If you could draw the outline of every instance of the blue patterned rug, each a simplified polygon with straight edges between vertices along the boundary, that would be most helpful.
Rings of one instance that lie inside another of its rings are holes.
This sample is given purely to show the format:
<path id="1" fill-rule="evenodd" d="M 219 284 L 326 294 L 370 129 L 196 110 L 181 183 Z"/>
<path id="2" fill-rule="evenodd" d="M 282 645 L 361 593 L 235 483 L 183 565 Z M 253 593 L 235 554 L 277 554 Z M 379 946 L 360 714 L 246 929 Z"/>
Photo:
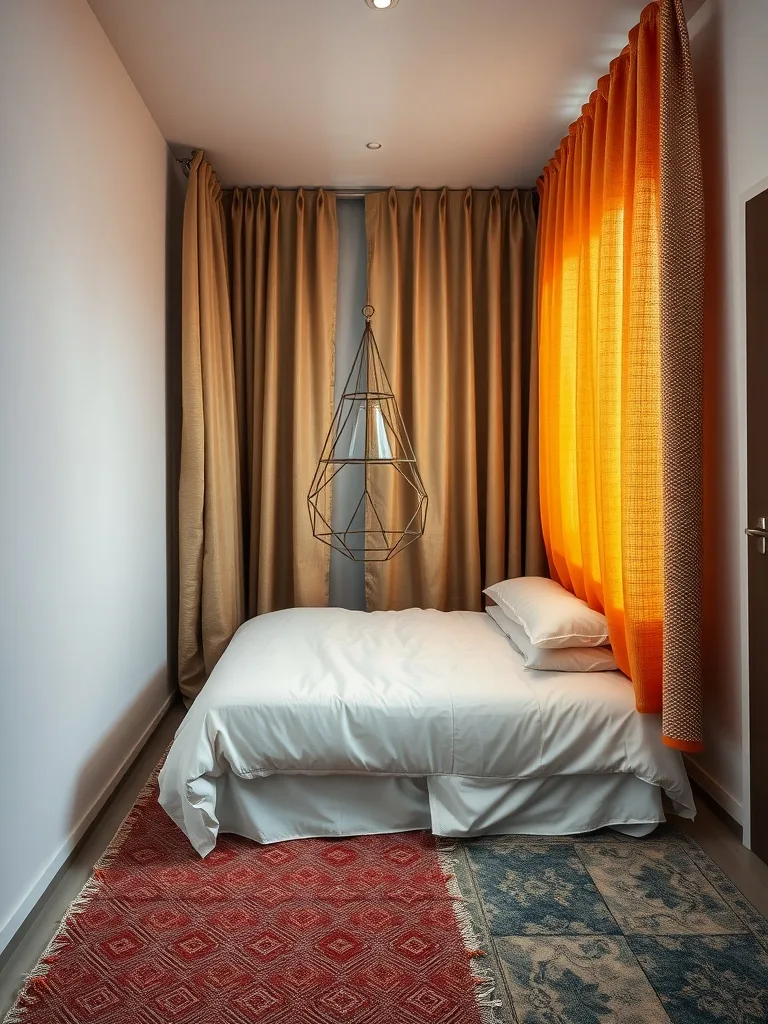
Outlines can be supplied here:
<path id="1" fill-rule="evenodd" d="M 631 839 L 611 831 L 567 838 L 501 837 L 458 843 L 449 854 L 460 891 L 495 978 L 499 1020 L 521 1024 L 712 1024 L 768 1022 L 768 923 L 690 837 L 666 825 L 646 839 Z"/>

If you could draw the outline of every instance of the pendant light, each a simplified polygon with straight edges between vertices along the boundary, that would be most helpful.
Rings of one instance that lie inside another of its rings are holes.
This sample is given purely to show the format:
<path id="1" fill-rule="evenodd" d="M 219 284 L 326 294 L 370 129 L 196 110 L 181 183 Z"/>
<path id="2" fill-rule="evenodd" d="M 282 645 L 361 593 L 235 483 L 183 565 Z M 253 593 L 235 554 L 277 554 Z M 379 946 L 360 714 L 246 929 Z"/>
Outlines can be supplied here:
<path id="1" fill-rule="evenodd" d="M 357 562 L 388 560 L 421 537 L 425 527 L 428 499 L 409 437 L 382 361 L 371 325 L 373 306 L 363 308 L 365 328 L 348 378 L 325 441 L 308 497 L 313 536 Z M 332 482 L 345 478 L 356 498 L 351 516 L 340 529 L 331 528 L 330 503 Z"/>

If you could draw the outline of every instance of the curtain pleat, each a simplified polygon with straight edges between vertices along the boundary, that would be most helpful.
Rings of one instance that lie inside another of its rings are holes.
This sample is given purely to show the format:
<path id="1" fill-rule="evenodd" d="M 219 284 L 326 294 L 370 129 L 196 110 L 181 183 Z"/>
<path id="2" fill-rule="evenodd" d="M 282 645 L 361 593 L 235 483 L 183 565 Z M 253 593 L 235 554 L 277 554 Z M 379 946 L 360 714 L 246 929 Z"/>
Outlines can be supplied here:
<path id="1" fill-rule="evenodd" d="M 242 620 L 244 607 L 237 419 L 228 279 L 226 233 L 220 186 L 212 169 L 198 152 L 192 161 L 184 212 L 182 269 L 182 432 L 179 498 L 180 596 L 179 625 L 179 686 L 186 699 L 195 697 Z"/>
<path id="2" fill-rule="evenodd" d="M 678 0 L 657 0 L 643 11 L 640 22 L 542 175 L 538 251 L 540 358 L 540 482 L 544 539 L 553 578 L 606 614 L 617 664 L 633 681 L 639 711 L 664 714 L 663 733 L 667 744 L 694 751 L 700 746 L 701 312 L 703 297 L 703 225 L 697 125 L 685 21 Z"/>
<path id="3" fill-rule="evenodd" d="M 394 609 L 415 606 L 443 609 L 482 609 L 482 587 L 517 574 L 546 572 L 538 508 L 537 424 L 534 292 L 536 214 L 533 193 L 518 191 L 418 191 L 376 193 L 365 197 L 369 259 L 368 294 L 375 311 L 373 329 L 417 458 L 430 503 L 424 537 L 388 562 L 367 564 L 366 593 L 369 609 Z M 393 524 L 408 516 L 407 486 L 396 472 L 373 474 L 368 483 L 378 507 L 387 509 Z"/>
<path id="4" fill-rule="evenodd" d="M 338 245 L 335 198 L 322 191 L 235 189 L 231 201 L 233 327 L 239 422 L 246 425 L 247 441 L 240 452 L 243 485 L 244 561 L 246 568 L 246 608 L 249 616 L 282 608 L 328 605 L 330 549 L 313 538 L 306 500 L 316 466 L 319 449 L 333 415 L 334 352 L 337 250 Z"/>
<path id="5" fill-rule="evenodd" d="M 318 446 L 332 418 L 337 248 L 335 198 L 321 192 L 246 189 L 223 195 L 213 172 L 198 152 L 192 163 L 185 208 L 183 245 L 182 454 L 179 500 L 181 597 L 179 637 L 179 682 L 186 701 L 195 698 L 236 629 L 249 616 L 286 607 L 328 604 L 329 549 L 313 539 L 305 501 L 315 468 Z"/>

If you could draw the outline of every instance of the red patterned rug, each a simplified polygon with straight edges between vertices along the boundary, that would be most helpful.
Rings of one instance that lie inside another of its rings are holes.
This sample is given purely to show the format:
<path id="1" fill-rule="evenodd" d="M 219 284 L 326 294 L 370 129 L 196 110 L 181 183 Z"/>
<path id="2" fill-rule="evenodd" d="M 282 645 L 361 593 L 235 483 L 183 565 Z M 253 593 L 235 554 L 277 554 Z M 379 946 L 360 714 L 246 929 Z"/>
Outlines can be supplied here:
<path id="1" fill-rule="evenodd" d="M 478 977 L 477 951 L 468 948 L 461 934 L 470 935 L 449 877 L 443 873 L 434 838 L 422 832 L 335 840 L 301 840 L 266 846 L 232 836 L 222 836 L 214 852 L 202 861 L 158 805 L 154 778 L 145 790 L 85 889 L 73 904 L 59 932 L 22 991 L 6 1021 L 33 1024 L 355 1024 L 477 1024 L 490 1017 L 490 1009 L 476 998 L 487 978 Z"/>

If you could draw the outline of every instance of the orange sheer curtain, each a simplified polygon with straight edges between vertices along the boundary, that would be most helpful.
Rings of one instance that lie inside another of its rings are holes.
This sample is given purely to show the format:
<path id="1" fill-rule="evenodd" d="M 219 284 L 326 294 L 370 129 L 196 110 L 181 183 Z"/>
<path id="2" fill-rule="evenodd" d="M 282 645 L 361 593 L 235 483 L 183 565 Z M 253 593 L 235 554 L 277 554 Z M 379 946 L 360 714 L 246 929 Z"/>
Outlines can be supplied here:
<path id="1" fill-rule="evenodd" d="M 638 711 L 656 713 L 676 708 L 664 726 L 665 742 L 689 751 L 700 748 L 700 698 L 696 664 L 680 695 L 665 674 L 666 649 L 676 643 L 665 624 L 665 604 L 671 600 L 668 538 L 686 525 L 669 521 L 673 486 L 668 479 L 667 454 L 681 440 L 670 436 L 662 414 L 664 388 L 673 404 L 681 383 L 664 377 L 665 347 L 681 346 L 674 320 L 661 310 L 671 289 L 664 282 L 665 237 L 672 225 L 665 213 L 667 167 L 665 147 L 690 146 L 698 158 L 697 134 L 673 136 L 690 121 L 690 67 L 682 8 L 672 0 L 660 0 L 646 7 L 623 52 L 611 65 L 540 180 L 539 267 L 540 385 L 540 481 L 543 531 L 551 573 L 561 584 L 606 614 L 617 663 L 634 682 Z M 666 110 L 682 101 L 684 124 L 661 127 Z M 685 195 L 676 208 L 677 230 L 698 233 L 699 222 L 685 223 Z M 690 600 L 695 605 L 699 569 L 695 547 L 690 554 Z M 690 315 L 695 329 L 697 295 L 695 287 L 686 300 L 691 309 L 677 309 L 679 323 Z M 700 271 L 698 265 L 686 269 L 678 254 L 669 268 L 670 276 Z M 695 337 L 690 346 L 693 380 L 698 372 Z M 680 428 L 693 431 L 693 463 L 696 458 L 696 422 Z M 694 400 L 690 414 L 694 422 L 698 411 Z M 698 211 L 696 194 L 688 210 Z M 698 627 L 697 621 L 684 627 L 688 633 Z M 691 476 L 694 499 L 696 465 Z"/>

